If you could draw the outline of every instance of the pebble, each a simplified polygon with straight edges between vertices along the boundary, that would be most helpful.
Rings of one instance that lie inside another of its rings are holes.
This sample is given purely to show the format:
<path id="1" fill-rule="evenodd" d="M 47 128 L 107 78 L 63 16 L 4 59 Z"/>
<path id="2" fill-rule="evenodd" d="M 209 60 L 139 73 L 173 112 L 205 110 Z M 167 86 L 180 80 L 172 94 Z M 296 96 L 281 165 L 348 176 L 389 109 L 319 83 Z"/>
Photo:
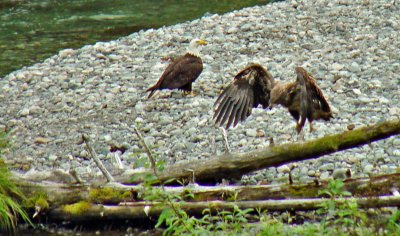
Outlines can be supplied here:
<path id="1" fill-rule="evenodd" d="M 364 166 L 364 172 L 368 174 L 369 173 L 371 173 L 373 171 L 374 167 L 372 164 L 368 164 Z"/>
<path id="2" fill-rule="evenodd" d="M 35 138 L 34 142 L 38 144 L 45 144 L 49 142 L 49 139 L 44 137 L 39 137 Z"/>
<path id="3" fill-rule="evenodd" d="M 316 172 L 317 171 L 311 170 L 310 169 L 307 173 L 308 176 L 313 177 L 315 176 Z"/>
<path id="4" fill-rule="evenodd" d="M 363 94 L 362 93 L 359 89 L 353 89 L 354 94 L 359 95 Z"/>
<path id="5" fill-rule="evenodd" d="M 52 162 L 56 161 L 58 159 L 57 155 L 50 155 L 48 158 L 49 161 Z"/>
<path id="6" fill-rule="evenodd" d="M 289 173 L 291 169 L 290 169 L 288 165 L 281 165 L 283 166 L 279 166 L 277 169 L 278 173 Z"/>
<path id="7" fill-rule="evenodd" d="M 332 163 L 328 163 L 326 164 L 325 164 L 319 167 L 319 170 L 324 171 L 330 170 L 334 170 L 334 164 Z"/>
<path id="8" fill-rule="evenodd" d="M 256 137 L 257 135 L 257 130 L 255 129 L 247 129 L 246 131 L 246 135 L 250 137 Z"/>
<path id="9" fill-rule="evenodd" d="M 82 150 L 79 155 L 81 157 L 86 158 L 90 155 L 89 154 L 86 150 Z"/>
<path id="10" fill-rule="evenodd" d="M 106 135 L 103 137 L 105 142 L 110 142 L 112 139 L 111 135 Z"/>
<path id="11" fill-rule="evenodd" d="M 329 176 L 329 172 L 325 171 L 320 174 L 320 178 L 321 180 L 325 180 L 329 179 L 330 175 Z"/>
<path id="12" fill-rule="evenodd" d="M 349 70 L 354 73 L 360 72 L 361 70 L 361 68 L 358 63 L 354 62 L 352 62 L 349 67 Z"/>
<path id="13" fill-rule="evenodd" d="M 344 65 L 336 63 L 334 63 L 331 65 L 331 69 L 334 71 L 339 71 L 343 69 L 344 67 Z"/>
<path id="14" fill-rule="evenodd" d="M 59 53 L 59 57 L 61 58 L 64 58 L 70 56 L 71 56 L 76 52 L 72 49 L 64 49 L 63 51 L 62 49 Z"/>
<path id="15" fill-rule="evenodd" d="M 345 179 L 351 176 L 347 176 L 347 172 L 348 170 L 344 168 L 339 168 L 341 169 L 335 169 L 333 172 L 332 177 L 335 179 Z"/>
<path id="16" fill-rule="evenodd" d="M 31 111 L 27 108 L 23 108 L 19 113 L 20 116 L 23 117 L 28 116 L 30 112 Z"/>
<path id="17" fill-rule="evenodd" d="M 236 73 L 250 62 L 259 62 L 269 69 L 277 81 L 295 80 L 294 66 L 303 66 L 314 76 L 331 105 L 335 118 L 328 122 L 315 121 L 316 132 L 304 134 L 307 140 L 373 124 L 380 121 L 399 118 L 400 110 L 397 77 L 400 66 L 398 61 L 400 37 L 398 14 L 396 7 L 382 7 L 387 1 L 382 0 L 370 1 L 368 6 L 360 5 L 361 1 L 346 1 L 346 8 L 337 1 L 328 1 L 318 0 L 305 0 L 300 4 L 294 1 L 282 1 L 220 15 L 208 15 L 196 20 L 158 29 L 143 30 L 111 42 L 101 42 L 76 49 L 64 49 L 54 56 L 34 65 L 20 69 L 0 79 L 0 129 L 16 129 L 13 139 L 13 151 L 4 153 L 7 162 L 17 163 L 21 157 L 31 157 L 33 167 L 51 174 L 55 165 L 65 171 L 73 167 L 88 182 L 102 175 L 88 156 L 80 137 L 83 132 L 90 136 L 91 145 L 106 166 L 112 166 L 112 162 L 108 159 L 110 142 L 117 144 L 128 143 L 126 153 L 133 154 L 142 149 L 135 134 L 126 128 L 136 124 L 155 154 L 169 163 L 181 160 L 197 159 L 215 148 L 217 153 L 225 152 L 221 134 L 212 122 L 213 104 L 222 87 L 230 81 Z M 292 172 L 293 178 L 305 181 L 312 181 L 312 177 L 320 175 L 321 179 L 342 177 L 341 168 L 350 169 L 355 177 L 362 176 L 371 171 L 381 173 L 394 173 L 400 164 L 400 138 L 396 136 L 386 141 L 372 142 L 372 148 L 366 146 L 328 155 L 321 161 L 308 160 L 299 162 Z M 278 106 L 272 109 L 254 109 L 247 121 L 226 132 L 231 151 L 241 153 L 255 150 L 269 145 L 270 138 L 278 145 L 295 141 L 298 137 L 294 129 L 295 124 L 286 109 Z M 204 37 L 211 43 L 201 48 L 204 64 L 204 71 L 193 85 L 196 96 L 184 96 L 178 91 L 162 90 L 149 100 L 145 90 L 156 82 L 167 65 L 160 57 L 182 54 L 191 38 L 199 36 L 197 32 L 204 32 Z M 287 172 L 291 169 L 288 165 L 260 170 L 257 179 L 272 181 L 281 176 L 283 182 L 287 182 Z M 129 167 L 134 158 L 128 158 L 122 153 L 122 164 Z M 248 182 L 255 183 L 253 175 L 249 174 Z M 215 147 L 209 147 L 213 136 Z M 381 165 L 379 170 L 374 168 L 375 164 Z M 323 12 L 315 9 L 330 9 Z M 273 24 L 265 24 L 273 19 Z M 377 157 L 383 158 L 376 163 Z"/>

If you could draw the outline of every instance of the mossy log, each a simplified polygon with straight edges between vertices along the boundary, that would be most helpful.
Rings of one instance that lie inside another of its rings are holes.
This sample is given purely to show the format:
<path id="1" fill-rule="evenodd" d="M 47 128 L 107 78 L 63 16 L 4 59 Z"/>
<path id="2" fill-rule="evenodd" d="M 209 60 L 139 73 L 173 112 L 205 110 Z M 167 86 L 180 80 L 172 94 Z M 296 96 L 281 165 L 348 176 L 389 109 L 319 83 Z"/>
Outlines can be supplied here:
<path id="1" fill-rule="evenodd" d="M 50 210 L 47 215 L 54 220 L 66 220 L 75 222 L 79 222 L 99 220 L 119 220 L 142 219 L 156 218 L 160 215 L 161 211 L 167 207 L 164 203 L 150 202 L 152 203 L 140 202 L 127 203 L 119 206 L 109 206 L 85 203 L 84 202 L 70 207 L 62 207 Z M 274 211 L 299 210 L 311 210 L 318 209 L 323 202 L 330 201 L 327 199 L 322 199 L 317 199 L 274 200 L 254 201 L 225 202 L 223 201 L 184 202 L 175 203 L 184 211 L 191 215 L 201 215 L 204 209 L 209 209 L 214 213 L 220 211 L 227 210 L 232 211 L 235 205 L 242 209 L 254 209 Z M 339 204 L 349 200 L 357 202 L 358 206 L 362 208 L 400 206 L 400 196 L 384 196 L 373 198 L 341 198 L 333 200 Z"/>
<path id="2" fill-rule="evenodd" d="M 313 198 L 318 197 L 318 191 L 322 190 L 327 188 L 327 181 L 321 181 L 317 183 L 300 184 L 265 185 L 247 186 L 206 186 L 190 185 L 182 187 L 164 187 L 152 186 L 155 191 L 164 191 L 170 194 L 178 196 L 188 201 L 213 201 L 218 200 L 231 201 L 234 199 L 238 201 L 250 201 L 259 200 L 282 199 Z M 19 180 L 18 184 L 20 188 L 28 198 L 34 199 L 46 199 L 50 207 L 57 207 L 62 205 L 75 203 L 81 201 L 104 204 L 112 204 L 116 205 L 122 202 L 141 201 L 143 198 L 143 186 L 134 186 L 115 184 L 108 184 L 104 186 L 72 185 L 68 185 L 48 182 L 39 184 L 30 182 L 27 180 Z M 383 175 L 366 178 L 357 178 L 344 180 L 344 189 L 350 192 L 353 196 L 360 197 L 373 197 L 385 195 L 391 195 L 394 188 L 400 189 L 400 172 L 395 174 Z M 189 199 L 184 198 L 189 192 L 193 197 Z"/>
<path id="3" fill-rule="evenodd" d="M 250 172 L 270 167 L 279 166 L 286 163 L 299 161 L 316 158 L 321 156 L 367 144 L 396 135 L 400 133 L 400 120 L 395 120 L 384 122 L 337 134 L 327 136 L 306 142 L 292 143 L 269 147 L 246 153 L 228 153 L 205 160 L 196 160 L 168 166 L 157 174 L 160 181 L 165 181 L 173 179 L 179 180 L 183 182 L 194 179 L 198 183 L 214 183 L 224 178 L 232 178 L 239 177 Z M 135 184 L 144 182 L 147 177 L 153 173 L 149 170 L 144 172 L 138 173 L 132 178 L 115 178 L 120 182 L 127 184 Z"/>

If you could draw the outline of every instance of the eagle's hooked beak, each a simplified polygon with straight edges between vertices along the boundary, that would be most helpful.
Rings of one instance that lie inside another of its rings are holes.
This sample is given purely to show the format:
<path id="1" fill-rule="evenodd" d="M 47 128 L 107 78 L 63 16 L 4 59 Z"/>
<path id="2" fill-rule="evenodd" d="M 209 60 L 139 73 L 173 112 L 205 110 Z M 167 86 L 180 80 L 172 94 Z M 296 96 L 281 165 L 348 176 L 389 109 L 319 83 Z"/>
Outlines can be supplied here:
<path id="1" fill-rule="evenodd" d="M 200 39 L 196 42 L 200 45 L 207 45 L 207 42 L 205 40 L 201 39 Z"/>

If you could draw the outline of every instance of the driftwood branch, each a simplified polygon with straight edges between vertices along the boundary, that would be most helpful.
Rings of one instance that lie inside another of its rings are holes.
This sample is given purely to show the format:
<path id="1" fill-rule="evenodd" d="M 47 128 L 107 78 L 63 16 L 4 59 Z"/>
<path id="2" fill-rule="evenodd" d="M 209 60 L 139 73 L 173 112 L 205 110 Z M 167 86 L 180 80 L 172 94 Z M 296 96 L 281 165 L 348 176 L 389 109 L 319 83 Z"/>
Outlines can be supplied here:
<path id="1" fill-rule="evenodd" d="M 133 129 L 131 129 L 129 128 L 130 131 L 134 131 L 138 137 L 142 146 L 143 146 L 148 157 L 154 174 L 157 176 L 158 175 L 157 172 L 156 163 L 155 159 L 152 154 L 150 149 L 146 143 L 143 137 L 138 129 L 137 129 L 135 125 Z"/>
<path id="2" fill-rule="evenodd" d="M 158 217 L 165 207 L 164 203 L 158 203 L 135 202 L 131 203 L 126 203 L 122 206 L 107 206 L 94 204 L 89 206 L 83 211 L 76 215 L 68 213 L 62 208 L 57 208 L 48 212 L 48 216 L 55 220 L 66 220 L 78 222 L 83 221 L 97 220 L 104 219 L 109 220 L 146 219 L 149 217 Z M 228 210 L 232 211 L 235 204 L 241 209 L 246 209 L 250 208 L 254 209 L 275 211 L 296 210 L 311 210 L 318 209 L 323 202 L 330 201 L 327 199 L 320 199 L 276 200 L 252 201 L 229 202 L 219 201 L 193 202 L 181 202 L 177 203 L 181 209 L 191 215 L 201 215 L 203 210 L 208 208 L 213 212 Z M 341 198 L 333 200 L 339 204 L 349 200 L 354 200 L 360 208 L 400 206 L 400 196 L 384 196 L 373 198 Z"/>
<path id="3" fill-rule="evenodd" d="M 400 133 L 400 120 L 388 121 L 337 134 L 327 136 L 306 142 L 278 145 L 246 153 L 226 153 L 220 156 L 214 157 L 207 160 L 196 160 L 189 162 L 179 163 L 165 168 L 163 172 L 159 172 L 159 180 L 164 181 L 175 178 L 179 180 L 183 180 L 193 178 L 193 173 L 198 183 L 207 182 L 215 182 L 227 177 L 231 178 L 238 177 L 250 172 L 291 162 L 300 161 L 314 158 L 363 145 L 389 137 Z M 146 176 L 152 173 L 149 171 L 145 171 L 132 178 L 119 178 L 119 181 L 128 184 L 134 184 L 143 182 Z M 185 170 L 193 170 L 193 172 L 183 171 Z"/>
<path id="4" fill-rule="evenodd" d="M 105 167 L 100 160 L 96 154 L 96 153 L 92 147 L 89 143 L 89 139 L 86 135 L 82 135 L 82 139 L 86 146 L 86 148 L 90 154 L 92 158 L 95 162 L 98 167 L 106 178 L 108 182 L 115 182 L 114 178 L 112 176 Z"/>

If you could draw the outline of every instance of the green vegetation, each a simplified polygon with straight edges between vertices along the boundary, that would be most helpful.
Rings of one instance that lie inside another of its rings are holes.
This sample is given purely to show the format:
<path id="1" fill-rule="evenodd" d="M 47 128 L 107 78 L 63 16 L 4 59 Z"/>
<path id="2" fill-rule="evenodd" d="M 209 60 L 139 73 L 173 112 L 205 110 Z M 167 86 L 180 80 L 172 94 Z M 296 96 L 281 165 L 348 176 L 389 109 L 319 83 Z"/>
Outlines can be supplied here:
<path id="1" fill-rule="evenodd" d="M 318 210 L 309 214 L 312 217 L 306 218 L 306 223 L 296 224 L 296 215 L 291 215 L 289 212 L 283 213 L 275 217 L 271 214 L 267 212 L 263 212 L 258 209 L 240 209 L 235 204 L 236 198 L 232 197 L 232 210 L 213 211 L 210 209 L 204 209 L 201 216 L 192 216 L 180 208 L 179 202 L 185 200 L 193 198 L 193 195 L 188 188 L 186 196 L 181 196 L 167 193 L 159 189 L 152 188 L 151 186 L 154 182 L 154 178 L 148 178 L 149 182 L 144 184 L 144 189 L 140 196 L 145 200 L 154 201 L 162 201 L 164 208 L 157 221 L 156 228 L 165 228 L 163 235 L 269 235 L 330 235 L 334 236 L 341 235 L 400 235 L 400 210 L 395 210 L 392 212 L 378 209 L 368 210 L 363 210 L 359 208 L 355 200 L 351 198 L 341 203 L 334 201 L 338 198 L 350 197 L 351 193 L 344 190 L 344 184 L 339 180 L 331 180 L 328 185 L 327 189 L 319 192 L 320 196 L 327 197 L 327 201 L 320 205 Z"/>
<path id="2" fill-rule="evenodd" d="M 91 203 L 85 201 L 81 201 L 73 204 L 65 205 L 63 208 L 64 211 L 72 215 L 79 215 L 86 211 L 91 207 Z"/>
<path id="3" fill-rule="evenodd" d="M 31 223 L 29 218 L 27 214 L 19 203 L 25 200 L 25 198 L 23 195 L 13 182 L 10 177 L 11 175 L 6 166 L 4 162 L 1 158 L 2 151 L 8 146 L 7 135 L 4 133 L 0 133 L 0 232 L 13 232 L 15 229 L 18 222 L 19 215 L 25 222 Z"/>
<path id="4" fill-rule="evenodd" d="M 344 189 L 344 183 L 340 180 L 330 180 L 326 189 L 314 193 L 320 196 L 326 198 L 317 211 L 311 212 L 302 221 L 297 222 L 298 213 L 292 214 L 288 212 L 275 216 L 269 212 L 258 209 L 240 209 L 235 203 L 237 198 L 235 194 L 226 198 L 233 203 L 231 210 L 216 210 L 211 206 L 203 210 L 201 216 L 194 216 L 181 208 L 180 202 L 194 200 L 194 195 L 189 188 L 185 188 L 185 196 L 166 192 L 163 188 L 152 188 L 154 184 L 162 182 L 157 177 L 157 173 L 151 174 L 147 173 L 144 177 L 143 189 L 138 194 L 138 198 L 147 201 L 158 201 L 163 208 L 155 227 L 164 229 L 163 235 L 261 235 L 265 236 L 286 235 L 330 235 L 334 236 L 341 235 L 400 235 L 400 213 L 398 209 L 376 209 L 364 210 L 359 208 L 357 202 L 351 197 L 351 193 Z M 300 190 L 293 187 L 292 191 L 301 196 L 303 195 Z M 346 201 L 335 201 L 339 198 L 346 198 Z M 163 162 L 157 168 L 163 168 Z M 144 176 L 137 175 L 132 179 Z M 165 184 L 176 180 L 168 180 Z"/>
<path id="5" fill-rule="evenodd" d="M 131 199 L 131 192 L 129 191 L 119 191 L 109 187 L 104 187 L 106 188 L 93 189 L 89 191 L 89 196 L 90 202 L 97 203 L 116 203 L 120 202 L 125 199 L 127 200 Z"/>
<path id="6" fill-rule="evenodd" d="M 44 191 L 38 191 L 30 194 L 30 196 L 26 199 L 24 200 L 23 204 L 24 208 L 32 209 L 37 208 L 41 209 L 39 210 L 41 211 L 45 210 L 49 208 L 48 196 L 47 195 Z"/>

